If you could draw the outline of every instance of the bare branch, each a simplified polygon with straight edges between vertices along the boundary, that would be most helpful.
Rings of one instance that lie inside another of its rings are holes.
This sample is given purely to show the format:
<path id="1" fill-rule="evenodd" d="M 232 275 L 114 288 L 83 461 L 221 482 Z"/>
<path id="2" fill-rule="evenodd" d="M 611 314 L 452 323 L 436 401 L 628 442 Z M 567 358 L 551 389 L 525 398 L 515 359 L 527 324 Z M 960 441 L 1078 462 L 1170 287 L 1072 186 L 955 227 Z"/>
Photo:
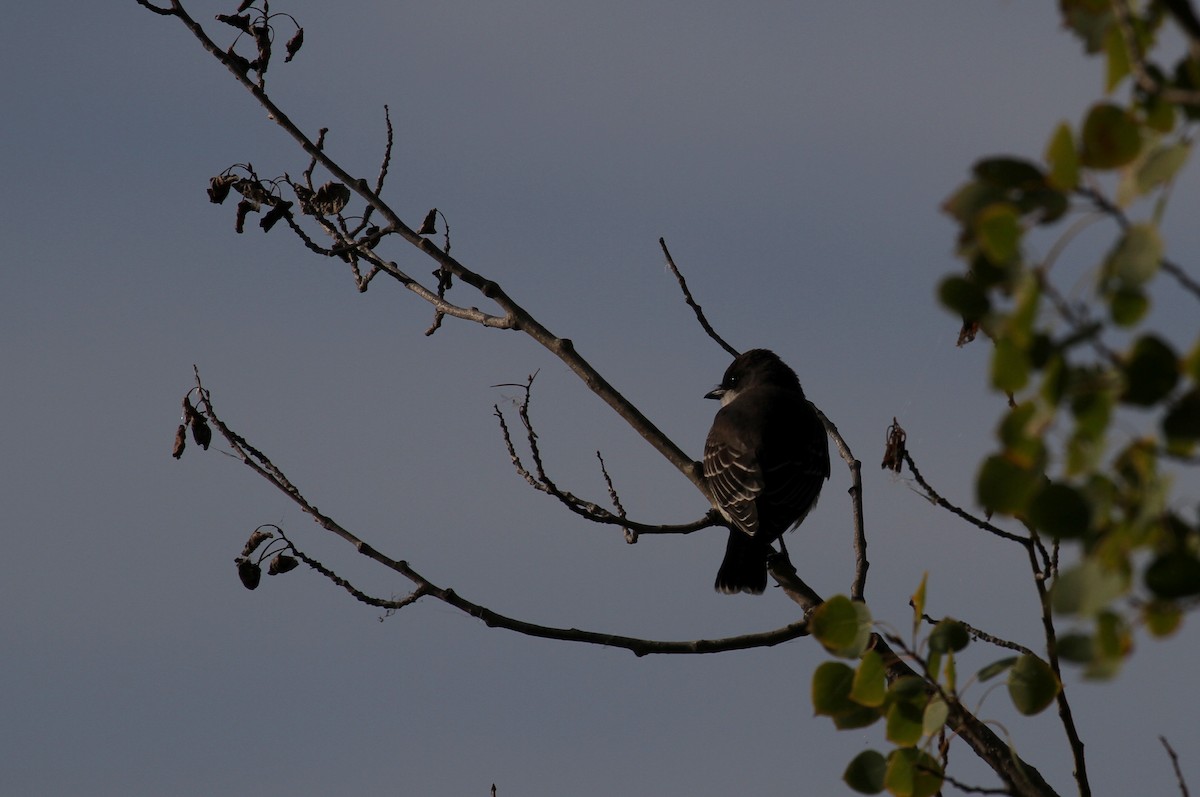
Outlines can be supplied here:
<path id="1" fill-rule="evenodd" d="M 432 597 L 482 621 L 490 627 L 502 628 L 529 636 L 627 649 L 639 657 L 650 654 L 704 654 L 773 646 L 809 634 L 806 620 L 802 620 L 770 631 L 724 638 L 683 641 L 652 640 L 577 629 L 547 626 L 512 618 L 461 597 L 452 589 L 438 586 L 402 560 L 392 559 L 368 544 L 327 515 L 319 511 L 266 455 L 225 424 L 215 412 L 210 395 L 200 382 L 197 373 L 197 386 L 202 397 L 200 404 L 207 419 L 227 441 L 236 457 L 286 495 L 321 526 L 354 546 L 358 552 L 409 580 L 416 586 L 407 598 L 397 601 L 388 601 L 370 596 L 358 590 L 317 561 L 296 551 L 298 558 L 363 602 L 393 610 L 409 605 L 426 596 Z"/>
<path id="2" fill-rule="evenodd" d="M 535 465 L 536 473 L 527 469 L 517 451 L 504 415 L 498 405 L 493 405 L 493 414 L 497 417 L 508 454 L 517 473 L 533 488 L 556 498 L 572 512 L 592 522 L 621 526 L 625 532 L 627 542 L 636 542 L 636 534 L 685 534 L 722 524 L 717 512 L 712 510 L 700 519 L 683 524 L 649 524 L 630 520 L 617 500 L 618 513 L 614 513 L 594 502 L 579 497 L 558 487 L 546 472 L 538 441 L 529 413 L 531 387 L 536 372 L 523 384 L 512 383 L 493 387 L 520 387 L 526 395 L 518 405 L 518 414 L 526 430 L 527 440 Z M 606 471 L 604 472 L 611 498 L 615 498 L 611 482 Z"/>
<path id="3" fill-rule="evenodd" d="M 1039 598 L 1048 662 L 1060 685 L 1056 700 L 1062 725 L 1067 736 L 1074 762 L 1074 773 L 1080 797 L 1090 797 L 1091 792 L 1087 774 L 1084 746 L 1076 728 L 1062 675 L 1057 648 L 1057 636 L 1053 619 L 1049 593 L 1046 587 L 1044 573 L 1039 567 L 1035 547 L 1031 544 L 1027 549 L 1035 588 Z M 1030 532 L 1032 540 L 1037 540 L 1037 533 L 1031 527 Z"/>
<path id="4" fill-rule="evenodd" d="M 1032 650 L 1023 645 L 990 634 L 955 617 L 955 622 L 959 623 L 974 639 L 992 644 L 999 647 L 1016 651 L 1028 655 L 1036 655 Z M 936 626 L 940 621 L 927 614 L 922 614 L 922 620 L 930 625 Z M 913 605 L 911 600 L 909 606 Z"/>
<path id="5" fill-rule="evenodd" d="M 503 314 L 493 317 L 474 309 L 458 308 L 439 299 L 436 294 L 404 273 L 393 263 L 368 253 L 362 254 L 367 260 L 425 301 L 449 315 L 479 322 L 492 327 L 522 331 L 558 358 L 666 459 L 708 499 L 709 493 L 697 464 L 622 395 L 584 358 L 577 353 L 571 340 L 556 336 L 532 316 L 496 283 L 473 271 L 415 231 L 363 180 L 355 178 L 324 152 L 271 100 L 262 87 L 249 78 L 242 63 L 216 45 L 203 29 L 183 8 L 179 0 L 172 0 L 173 12 L 207 51 L 230 72 L 267 112 L 269 118 L 298 143 L 303 150 L 335 178 L 370 205 L 383 217 L 385 225 L 457 279 L 469 285 L 498 306 Z"/>
<path id="6" fill-rule="evenodd" d="M 863 601 L 869 563 L 867 556 L 867 544 L 864 527 L 862 501 L 861 462 L 855 458 L 836 426 L 820 409 L 813 405 L 814 409 L 850 471 L 852 483 L 848 491 L 852 502 L 853 548 L 855 556 L 855 574 L 850 591 L 851 600 Z"/>
<path id="7" fill-rule="evenodd" d="M 1185 781 L 1177 754 L 1168 741 L 1165 736 L 1160 735 L 1159 739 L 1169 755 L 1175 773 L 1182 797 L 1190 797 L 1188 788 Z"/>
<path id="8" fill-rule="evenodd" d="M 735 357 L 740 353 L 725 341 L 714 329 L 708 321 L 701 308 L 694 300 L 687 285 L 685 278 L 677 267 L 668 249 L 664 238 L 660 237 L 659 242 L 666 259 L 669 268 L 676 278 L 683 293 L 686 302 L 693 310 L 699 322 L 709 337 L 719 344 L 726 352 Z"/>
<path id="9" fill-rule="evenodd" d="M 941 496 L 924 478 L 917 467 L 910 453 L 906 449 L 903 453 L 903 458 L 915 480 L 925 493 L 927 498 L 936 505 L 945 509 L 965 520 L 972 525 L 1000 537 L 1020 544 L 1025 547 L 1032 547 L 1032 540 L 998 528 L 986 520 L 977 517 L 950 502 Z"/>

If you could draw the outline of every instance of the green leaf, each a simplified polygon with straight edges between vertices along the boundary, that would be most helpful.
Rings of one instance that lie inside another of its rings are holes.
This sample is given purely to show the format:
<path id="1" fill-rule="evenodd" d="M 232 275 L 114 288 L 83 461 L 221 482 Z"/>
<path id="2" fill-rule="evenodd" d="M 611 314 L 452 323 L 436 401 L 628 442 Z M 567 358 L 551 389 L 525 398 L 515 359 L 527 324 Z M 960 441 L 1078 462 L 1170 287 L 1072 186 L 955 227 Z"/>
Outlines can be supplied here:
<path id="1" fill-rule="evenodd" d="M 1079 158 L 1070 126 L 1065 122 L 1061 122 L 1055 130 L 1045 151 L 1045 159 L 1050 169 L 1048 180 L 1053 187 L 1063 191 L 1071 191 L 1078 185 L 1080 170 Z"/>
<path id="2" fill-rule="evenodd" d="M 932 797 L 940 790 L 942 783 L 941 768 L 937 761 L 928 754 L 910 747 L 893 750 L 887 759 L 887 766 L 884 779 L 885 788 L 897 797 Z"/>
<path id="3" fill-rule="evenodd" d="M 961 650 L 967 646 L 970 640 L 968 632 L 961 622 L 947 618 L 939 622 L 931 633 L 928 642 L 931 650 L 942 653 Z"/>
<path id="4" fill-rule="evenodd" d="M 1119 616 L 1112 612 L 1104 612 L 1099 615 L 1096 627 L 1096 634 L 1093 640 L 1093 657 L 1085 671 L 1085 677 L 1097 679 L 1114 677 L 1119 671 L 1125 657 L 1133 647 L 1129 628 Z"/>
<path id="5" fill-rule="evenodd" d="M 1016 393 L 1028 383 L 1030 365 L 1027 352 L 1007 336 L 997 340 L 993 350 L 991 369 L 991 379 L 993 387 L 1001 391 Z"/>
<path id="6" fill-rule="evenodd" d="M 1142 617 L 1147 628 L 1154 637 L 1162 638 L 1171 635 L 1178 629 L 1182 622 L 1182 612 L 1178 604 L 1171 601 L 1155 600 L 1149 602 L 1143 606 Z"/>
<path id="7" fill-rule="evenodd" d="M 1165 599 L 1178 599 L 1200 594 L 1200 559 L 1188 552 L 1178 551 L 1161 555 L 1151 563 L 1144 573 L 1145 584 L 1157 597 Z"/>
<path id="8" fill-rule="evenodd" d="M 1200 386 L 1184 394 L 1172 404 L 1163 419 L 1162 424 L 1164 435 L 1172 442 L 1178 441 L 1193 442 L 1200 438 Z"/>
<path id="9" fill-rule="evenodd" d="M 1157 273 L 1164 251 L 1163 242 L 1156 226 L 1149 223 L 1137 223 L 1129 226 L 1106 259 L 1104 271 L 1107 278 L 1117 281 L 1120 286 L 1139 286 L 1150 280 Z"/>
<path id="10" fill-rule="evenodd" d="M 945 724 L 948 718 L 949 708 L 943 699 L 934 696 L 926 706 L 923 715 L 923 735 L 931 736 L 939 731 Z"/>
<path id="11" fill-rule="evenodd" d="M 887 713 L 886 732 L 886 738 L 895 745 L 905 747 L 916 744 L 923 735 L 923 706 L 906 701 L 899 701 L 890 706 Z"/>
<path id="12" fill-rule="evenodd" d="M 1127 285 L 1116 289 L 1109 298 L 1109 304 L 1110 314 L 1114 323 L 1119 326 L 1130 327 L 1141 321 L 1145 316 L 1149 308 L 1149 299 L 1143 291 L 1137 285 Z"/>
<path id="13" fill-rule="evenodd" d="M 1001 659 L 992 663 L 979 670 L 976 676 L 978 680 L 982 682 L 990 679 L 1014 666 L 1017 661 L 1017 656 Z"/>
<path id="14" fill-rule="evenodd" d="M 1005 202 L 990 204 L 975 216 L 973 227 L 977 241 L 984 256 L 995 265 L 1004 266 L 1016 260 L 1019 253 L 1022 230 L 1017 210 L 1013 205 Z"/>
<path id="15" fill-rule="evenodd" d="M 1104 38 L 1104 46 L 1106 58 L 1106 69 L 1105 92 L 1111 92 L 1123 78 L 1130 74 L 1130 63 L 1128 51 L 1124 42 L 1124 37 L 1117 26 L 1112 26 Z"/>
<path id="16" fill-rule="evenodd" d="M 1049 706 L 1057 696 L 1060 689 L 1059 681 L 1048 664 L 1037 656 L 1023 653 L 1009 672 L 1008 683 L 1009 694 L 1018 711 L 1027 716 L 1039 713 Z"/>
<path id="17" fill-rule="evenodd" d="M 883 705 L 886 693 L 886 675 L 882 657 L 874 650 L 865 653 L 857 666 L 849 695 L 850 699 L 861 705 L 875 707 Z"/>
<path id="18" fill-rule="evenodd" d="M 1186 162 L 1190 153 L 1189 143 L 1175 142 L 1156 146 L 1142 161 L 1135 172 L 1134 183 L 1139 194 L 1145 194 L 1172 180 Z"/>
<path id="19" fill-rule="evenodd" d="M 1042 474 L 1015 462 L 1003 455 L 992 455 L 986 459 L 977 478 L 976 487 L 977 500 L 983 506 L 995 512 L 1011 513 L 1023 511 L 1042 480 Z"/>
<path id="20" fill-rule="evenodd" d="M 1099 613 L 1115 599 L 1124 594 L 1128 588 L 1127 577 L 1118 571 L 1103 565 L 1094 559 L 1086 559 L 1080 564 L 1062 571 L 1053 584 L 1051 590 L 1052 605 L 1056 612 L 1066 615 L 1076 614 L 1090 616 Z"/>
<path id="21" fill-rule="evenodd" d="M 1045 186 L 1045 174 L 1036 164 L 1024 159 L 1002 156 L 982 159 L 973 166 L 973 172 L 979 178 L 1000 188 L 1024 191 L 1039 188 Z"/>
<path id="22" fill-rule="evenodd" d="M 1087 634 L 1074 632 L 1062 635 L 1058 640 L 1058 653 L 1061 659 L 1079 664 L 1089 663 L 1094 657 L 1094 645 L 1093 638 Z"/>
<path id="23" fill-rule="evenodd" d="M 1028 519 L 1039 531 L 1056 538 L 1077 538 L 1086 535 L 1090 527 L 1091 515 L 1091 507 L 1084 495 L 1078 489 L 1062 483 L 1052 482 L 1042 487 L 1029 504 Z"/>
<path id="24" fill-rule="evenodd" d="M 1090 108 L 1083 125 L 1080 158 L 1084 167 L 1101 170 L 1115 169 L 1132 162 L 1139 152 L 1141 140 L 1137 122 L 1128 111 L 1110 103 L 1100 103 Z"/>
<path id="25" fill-rule="evenodd" d="M 833 716 L 853 709 L 856 705 L 849 697 L 854 678 L 854 670 L 844 662 L 828 661 L 818 666 L 813 675 L 812 688 L 812 700 L 815 713 L 820 716 Z"/>
<path id="26" fill-rule="evenodd" d="M 923 573 L 922 578 L 918 587 L 911 597 L 911 604 L 913 608 L 913 635 L 915 636 L 923 618 L 925 611 L 926 591 L 928 572 Z"/>
<path id="27" fill-rule="evenodd" d="M 855 791 L 862 794 L 878 794 L 883 791 L 887 762 L 882 754 L 874 750 L 865 750 L 857 755 L 847 767 L 843 775 L 843 781 Z"/>
<path id="28" fill-rule="evenodd" d="M 856 658 L 861 655 L 869 642 L 871 630 L 871 616 L 865 604 L 854 602 L 841 594 L 827 600 L 815 609 L 810 618 L 810 628 L 814 637 L 833 655 L 848 658 Z"/>
<path id="29" fill-rule="evenodd" d="M 1137 340 L 1123 364 L 1125 388 L 1122 398 L 1124 402 L 1140 406 L 1152 406 L 1164 398 L 1173 390 L 1179 379 L 1180 360 L 1168 343 L 1153 335 L 1144 335 Z"/>
<path id="30" fill-rule="evenodd" d="M 842 662 L 831 661 L 822 663 L 813 674 L 812 695 L 815 715 L 830 717 L 838 729 L 851 729 L 867 727 L 875 722 L 883 715 L 879 708 L 864 706 L 851 699 L 850 694 L 854 679 L 854 670 Z"/>
<path id="31" fill-rule="evenodd" d="M 1059 4 L 1065 26 L 1073 31 L 1083 42 L 1087 53 L 1094 54 L 1102 50 L 1108 34 L 1114 24 L 1111 6 L 1107 0 L 1060 0 Z"/>
<path id="32" fill-rule="evenodd" d="M 939 298 L 943 306 L 957 313 L 965 319 L 975 321 L 983 318 L 990 309 L 990 302 L 985 292 L 974 279 L 955 275 L 945 278 L 939 287 Z"/>
<path id="33" fill-rule="evenodd" d="M 1185 358 L 1183 364 L 1183 370 L 1193 381 L 1200 382 L 1200 340 L 1199 338 Z"/>

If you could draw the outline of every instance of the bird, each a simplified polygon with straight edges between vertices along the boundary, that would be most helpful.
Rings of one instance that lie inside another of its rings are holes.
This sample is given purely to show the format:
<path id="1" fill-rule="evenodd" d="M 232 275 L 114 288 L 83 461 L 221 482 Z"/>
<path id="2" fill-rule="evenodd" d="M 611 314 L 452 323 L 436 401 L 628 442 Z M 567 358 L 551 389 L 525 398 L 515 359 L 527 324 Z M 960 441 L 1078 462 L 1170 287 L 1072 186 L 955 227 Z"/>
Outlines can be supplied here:
<path id="1" fill-rule="evenodd" d="M 807 400 L 796 373 L 770 350 L 753 349 L 738 355 L 726 370 L 719 385 L 704 396 L 721 402 L 706 440 L 702 465 L 706 484 L 717 507 L 730 529 L 726 550 L 713 587 L 723 594 L 763 594 L 767 581 L 767 560 L 772 544 L 788 530 L 799 525 L 816 503 L 823 485 L 830 475 L 829 447 L 825 427 L 812 404 Z"/>

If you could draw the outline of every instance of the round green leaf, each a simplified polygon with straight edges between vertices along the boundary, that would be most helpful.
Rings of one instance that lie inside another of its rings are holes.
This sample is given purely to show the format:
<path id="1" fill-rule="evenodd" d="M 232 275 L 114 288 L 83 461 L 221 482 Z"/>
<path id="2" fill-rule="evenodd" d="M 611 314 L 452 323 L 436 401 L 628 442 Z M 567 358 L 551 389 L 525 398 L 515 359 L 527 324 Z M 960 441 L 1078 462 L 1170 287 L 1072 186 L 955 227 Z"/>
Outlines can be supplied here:
<path id="1" fill-rule="evenodd" d="M 1079 159 L 1070 127 L 1064 121 L 1056 129 L 1046 149 L 1045 159 L 1050 168 L 1049 181 L 1052 186 L 1064 191 L 1074 190 L 1079 181 Z"/>
<path id="2" fill-rule="evenodd" d="M 1169 344 L 1154 335 L 1145 335 L 1137 340 L 1124 362 L 1125 389 L 1122 398 L 1124 402 L 1141 406 L 1152 406 L 1167 396 L 1178 382 L 1180 363 L 1179 358 Z"/>
<path id="3" fill-rule="evenodd" d="M 1067 633 L 1058 638 L 1058 652 L 1061 659 L 1078 664 L 1089 663 L 1094 657 L 1094 641 L 1090 635 L 1082 633 Z"/>
<path id="4" fill-rule="evenodd" d="M 1048 664 L 1037 656 L 1026 654 L 1020 656 L 1009 673 L 1008 688 L 1012 701 L 1019 712 L 1025 715 L 1033 715 L 1039 713 L 1049 706 L 1057 696 L 1060 689 L 1059 681 Z"/>
<path id="5" fill-rule="evenodd" d="M 931 736 L 939 731 L 946 723 L 949 713 L 949 709 L 945 701 L 938 697 L 934 697 L 928 702 L 923 715 L 923 733 L 927 736 Z"/>
<path id="6" fill-rule="evenodd" d="M 973 320 L 978 320 L 987 314 L 990 308 L 990 303 L 986 294 L 976 281 L 972 279 L 956 275 L 945 278 L 939 287 L 939 298 L 943 306 L 961 315 L 964 319 Z"/>
<path id="7" fill-rule="evenodd" d="M 1144 194 L 1163 184 L 1172 180 L 1186 161 L 1190 152 L 1190 144 L 1177 142 L 1175 143 L 1156 146 L 1145 158 L 1138 167 L 1135 176 L 1135 184 L 1139 192 Z"/>
<path id="8" fill-rule="evenodd" d="M 852 700 L 850 696 L 855 674 L 853 669 L 843 662 L 823 662 L 814 673 L 812 685 L 812 697 L 815 714 L 831 717 L 836 727 L 840 729 L 848 729 L 866 727 L 876 721 L 881 715 L 877 709 L 861 705 Z"/>
<path id="9" fill-rule="evenodd" d="M 1017 463 L 1002 455 L 992 455 L 984 462 L 976 482 L 977 502 L 993 511 L 1009 513 L 1023 511 L 1042 478 L 1040 473 Z"/>
<path id="10" fill-rule="evenodd" d="M 882 754 L 874 750 L 865 750 L 857 755 L 847 767 L 843 775 L 844 782 L 857 792 L 864 794 L 877 794 L 883 791 L 887 762 Z"/>
<path id="11" fill-rule="evenodd" d="M 986 681 L 1011 668 L 1018 661 L 1016 656 L 1001 659 L 980 669 L 976 676 L 979 681 Z"/>
<path id="12" fill-rule="evenodd" d="M 1159 598 L 1174 599 L 1200 594 L 1200 560 L 1190 553 L 1182 551 L 1178 551 L 1165 554 L 1157 558 L 1145 571 L 1144 578 L 1146 586 Z"/>
<path id="13" fill-rule="evenodd" d="M 873 707 L 881 706 L 884 702 L 886 691 L 886 676 L 882 658 L 876 651 L 872 650 L 865 653 L 856 668 L 852 685 L 849 695 L 850 699 L 861 705 Z"/>
<path id="14" fill-rule="evenodd" d="M 1009 392 L 1018 392 L 1028 383 L 1030 364 L 1027 351 L 1018 345 L 1010 337 L 1002 337 L 996 341 L 993 351 L 991 367 L 991 378 L 993 386 L 998 390 Z"/>
<path id="15" fill-rule="evenodd" d="M 1030 522 L 1040 531 L 1050 536 L 1060 538 L 1076 538 L 1084 536 L 1089 531 L 1091 516 L 1091 508 L 1083 493 L 1071 486 L 1060 483 L 1051 483 L 1046 485 L 1038 492 L 1030 503 L 1028 512 Z"/>
<path id="16" fill-rule="evenodd" d="M 967 646 L 970 640 L 968 632 L 961 622 L 947 618 L 939 622 L 929 636 L 929 646 L 932 651 L 943 653 L 961 650 Z"/>
<path id="17" fill-rule="evenodd" d="M 841 594 L 827 600 L 815 609 L 810 618 L 810 628 L 814 637 L 830 652 L 834 655 L 846 658 L 857 658 L 865 649 L 870 637 L 871 619 L 865 604 L 854 602 Z"/>
<path id="18" fill-rule="evenodd" d="M 854 670 L 843 662 L 827 661 L 818 666 L 813 675 L 812 688 L 812 701 L 816 715 L 833 716 L 851 709 L 855 706 L 849 696 L 854 677 Z"/>
<path id="19" fill-rule="evenodd" d="M 1052 604 L 1055 611 L 1062 614 L 1094 615 L 1103 610 L 1113 600 L 1125 593 L 1127 586 L 1127 579 L 1122 573 L 1106 567 L 1094 559 L 1087 559 L 1078 565 L 1062 571 L 1053 584 L 1051 591 Z"/>
<path id="20" fill-rule="evenodd" d="M 1008 203 L 996 203 L 985 207 L 974 219 L 974 230 L 979 246 L 985 257 L 995 265 L 1006 265 L 1014 261 L 1018 256 L 1021 237 L 1023 233 L 1016 208 Z"/>
<path id="21" fill-rule="evenodd" d="M 1083 166 L 1094 169 L 1114 169 L 1130 163 L 1137 156 L 1140 146 L 1140 135 L 1137 123 L 1129 112 L 1111 103 L 1099 103 L 1090 109 L 1083 125 L 1080 158 Z"/>
<path id="22" fill-rule="evenodd" d="M 978 178 L 1002 188 L 1026 190 L 1043 186 L 1045 182 L 1045 175 L 1038 166 L 1027 160 L 1010 157 L 993 157 L 980 160 L 973 166 L 973 172 Z"/>
<path id="23" fill-rule="evenodd" d="M 1113 322 L 1119 326 L 1126 327 L 1133 326 L 1143 319 L 1149 308 L 1149 299 L 1141 289 L 1133 285 L 1129 285 L 1116 289 L 1109 298 L 1109 309 Z"/>
<path id="24" fill-rule="evenodd" d="M 911 747 L 895 749 L 888 757 L 884 780 L 885 788 L 897 797 L 932 797 L 940 790 L 942 783 L 941 768 L 937 761 L 928 754 Z"/>
<path id="25" fill-rule="evenodd" d="M 1176 631 L 1182 622 L 1182 611 L 1177 603 L 1170 601 L 1157 600 L 1146 603 L 1143 608 L 1142 616 L 1146 626 L 1152 635 L 1160 638 L 1168 636 Z"/>
<path id="26" fill-rule="evenodd" d="M 891 705 L 888 709 L 886 727 L 886 738 L 895 745 L 902 746 L 910 746 L 916 744 L 923 735 L 923 707 L 907 701 L 899 701 Z"/>
<path id="27" fill-rule="evenodd" d="M 1170 441 L 1194 441 L 1200 438 L 1200 388 L 1194 388 L 1173 403 L 1163 419 L 1162 424 L 1164 434 Z"/>
<path id="28" fill-rule="evenodd" d="M 1149 223 L 1138 223 L 1129 225 L 1108 256 L 1105 265 L 1105 274 L 1125 286 L 1140 286 L 1152 278 L 1157 272 L 1164 253 L 1164 244 L 1156 225 Z"/>

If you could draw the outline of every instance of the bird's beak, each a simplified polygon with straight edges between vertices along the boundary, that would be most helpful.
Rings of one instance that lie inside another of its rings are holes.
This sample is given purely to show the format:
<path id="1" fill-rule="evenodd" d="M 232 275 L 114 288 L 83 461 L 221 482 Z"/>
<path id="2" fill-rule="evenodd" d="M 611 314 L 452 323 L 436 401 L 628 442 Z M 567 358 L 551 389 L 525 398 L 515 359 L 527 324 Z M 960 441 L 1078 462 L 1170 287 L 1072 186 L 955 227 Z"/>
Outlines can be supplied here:
<path id="1" fill-rule="evenodd" d="M 718 387 L 704 395 L 704 399 L 709 399 L 720 400 L 725 395 L 726 391 L 724 388 Z"/>

